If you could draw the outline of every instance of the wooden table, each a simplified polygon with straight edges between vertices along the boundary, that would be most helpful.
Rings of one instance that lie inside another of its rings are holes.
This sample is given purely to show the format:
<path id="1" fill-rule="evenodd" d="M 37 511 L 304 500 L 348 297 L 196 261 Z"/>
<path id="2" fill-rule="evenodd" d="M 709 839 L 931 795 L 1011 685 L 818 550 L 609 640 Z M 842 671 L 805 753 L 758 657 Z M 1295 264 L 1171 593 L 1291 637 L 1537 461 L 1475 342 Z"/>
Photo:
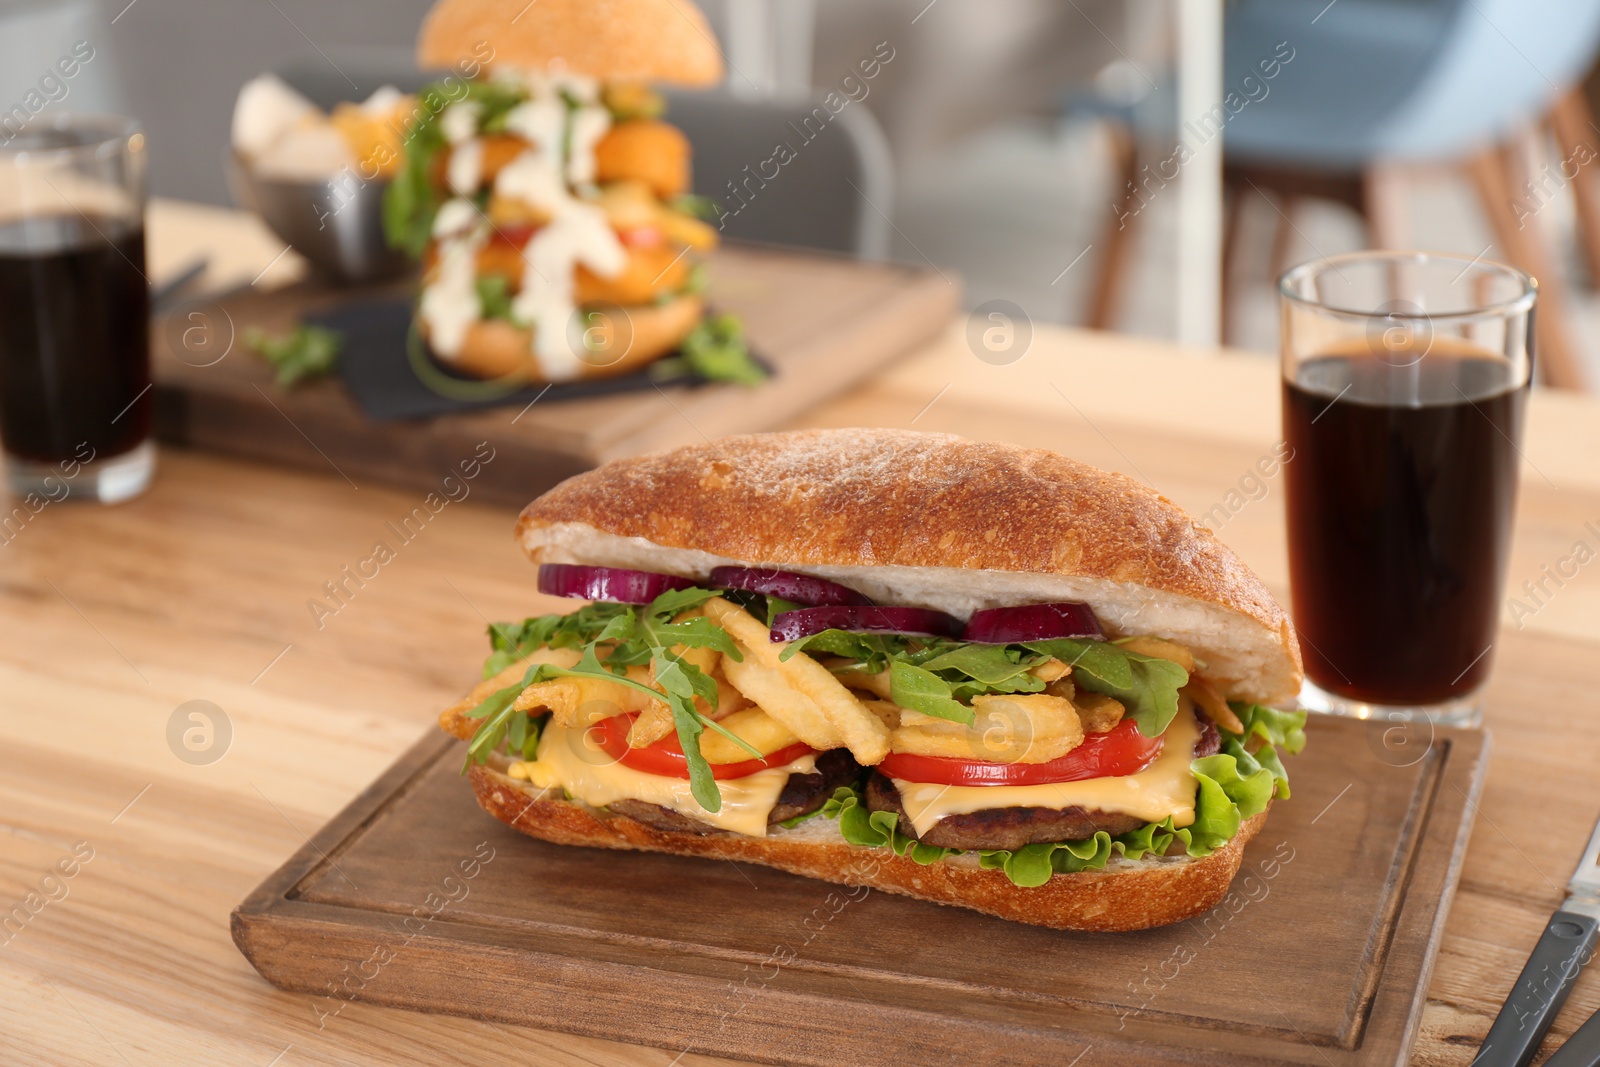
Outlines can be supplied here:
<path id="1" fill-rule="evenodd" d="M 354 1003 L 320 1027 L 310 998 L 275 991 L 254 973 L 228 940 L 229 909 L 409 744 L 474 677 L 484 649 L 483 622 L 549 609 L 510 537 L 510 510 L 451 503 L 320 628 L 308 605 L 420 501 L 413 493 L 167 450 L 153 491 L 120 508 L 50 505 L 0 544 L 0 917 L 33 897 L 36 914 L 0 934 L 0 1062 L 39 1064 L 237 1063 L 258 1065 L 527 1062 L 657 1064 L 705 1062 L 700 1057 Z M 1145 479 L 1194 514 L 1212 513 L 1222 536 L 1281 594 L 1286 583 L 1280 480 L 1236 512 L 1216 511 L 1276 440 L 1277 384 L 1272 361 L 1245 355 L 1202 354 L 1120 337 L 1039 327 L 1027 355 L 1011 366 L 990 366 L 970 354 L 958 323 L 944 341 L 804 419 L 807 425 L 900 425 L 1049 447 Z M 1501 642 L 1486 720 L 1496 734 L 1491 769 L 1416 1050 L 1418 1064 L 1467 1064 L 1556 901 L 1600 809 L 1600 718 L 1589 678 L 1600 654 L 1600 566 L 1587 566 Z M 1510 587 L 1514 590 L 1569 553 L 1577 539 L 1600 546 L 1600 401 L 1545 393 L 1534 398 Z M 233 734 L 223 757 L 206 765 L 181 761 L 167 739 L 176 708 L 198 699 L 221 707 Z M 1554 1030 L 1564 1037 L 1600 1006 L 1600 971 L 1583 976 Z"/>

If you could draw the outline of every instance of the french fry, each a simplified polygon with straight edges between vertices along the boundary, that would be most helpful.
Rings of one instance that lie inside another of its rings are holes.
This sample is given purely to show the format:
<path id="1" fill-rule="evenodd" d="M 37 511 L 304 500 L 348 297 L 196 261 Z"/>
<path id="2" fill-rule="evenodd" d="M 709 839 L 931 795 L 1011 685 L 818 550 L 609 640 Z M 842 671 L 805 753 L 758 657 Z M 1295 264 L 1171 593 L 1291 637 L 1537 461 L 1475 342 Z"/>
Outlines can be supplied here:
<path id="1" fill-rule="evenodd" d="M 1067 675 L 1048 683 L 1044 691 L 1048 694 L 1070 700 L 1076 700 L 1077 688 L 1070 675 Z"/>
<path id="2" fill-rule="evenodd" d="M 652 705 L 665 703 L 647 696 L 632 687 L 602 679 L 578 677 L 558 679 L 529 686 L 517 698 L 513 705 L 516 710 L 527 711 L 538 709 L 548 710 L 556 724 L 569 727 L 585 727 L 602 719 L 629 712 L 643 712 Z M 649 685 L 648 672 L 642 667 L 629 668 L 627 678 Z"/>
<path id="3" fill-rule="evenodd" d="M 1070 675 L 1071 667 L 1062 661 L 1053 657 L 1030 669 L 1029 673 L 1047 683 L 1053 683 Z"/>
<path id="4" fill-rule="evenodd" d="M 728 660 L 724 669 L 730 683 L 772 717 L 782 723 L 799 738 L 814 748 L 824 750 L 840 747 L 844 738 L 813 700 L 790 685 L 780 673 L 757 662 L 753 655 L 746 655 L 743 662 Z"/>
<path id="5" fill-rule="evenodd" d="M 891 752 L 964 759 L 978 758 L 972 732 L 963 724 L 927 716 L 912 717 L 915 713 L 902 713 L 899 724 L 891 733 Z"/>
<path id="6" fill-rule="evenodd" d="M 1120 722 L 1125 713 L 1125 706 L 1119 701 L 1106 695 L 1084 691 L 1076 696 L 1073 701 L 1083 729 L 1087 733 L 1101 733 L 1111 730 Z"/>
<path id="7" fill-rule="evenodd" d="M 630 728 L 628 742 L 631 747 L 643 748 L 674 732 L 676 725 L 668 705 L 658 702 L 641 712 Z M 719 698 L 717 707 L 709 712 L 709 718 L 720 720 L 752 705 L 750 700 L 728 681 L 722 667 L 722 655 L 713 651 L 715 664 L 708 673 L 718 685 Z M 695 706 L 704 713 L 708 712 L 705 702 L 697 697 Z M 702 737 L 711 737 L 710 732 Z"/>
<path id="8" fill-rule="evenodd" d="M 627 739 L 629 746 L 633 748 L 644 748 L 675 731 L 675 722 L 669 707 L 663 702 L 655 702 L 641 712 L 630 727 Z"/>
<path id="9" fill-rule="evenodd" d="M 750 700 L 728 681 L 724 672 L 720 668 L 714 678 L 718 686 L 719 698 L 717 708 L 712 712 L 711 717 L 718 720 L 752 705 Z"/>
<path id="10" fill-rule="evenodd" d="M 1083 729 L 1073 704 L 1066 699 L 1042 694 L 990 694 L 977 696 L 971 701 L 975 714 L 974 732 L 978 735 L 982 751 L 998 750 L 1002 755 L 1013 755 L 1011 761 L 1027 763 L 1044 763 L 1064 755 L 1080 745 L 1084 739 Z"/>
<path id="11" fill-rule="evenodd" d="M 546 663 L 565 668 L 575 666 L 581 654 L 573 649 L 540 649 L 524 659 L 505 668 L 490 678 L 478 683 L 462 699 L 443 711 L 439 717 L 439 723 L 444 730 L 463 740 L 471 740 L 483 720 L 468 717 L 467 713 L 496 691 L 518 683 L 530 665 Z"/>
<path id="12" fill-rule="evenodd" d="M 1211 681 L 1196 675 L 1191 675 L 1189 682 L 1180 692 L 1187 695 L 1202 708 L 1217 726 L 1230 732 L 1242 735 L 1244 731 L 1243 724 Z"/>
<path id="13" fill-rule="evenodd" d="M 1119 642 L 1120 648 L 1143 655 L 1170 660 L 1177 663 L 1192 675 L 1195 669 L 1195 662 L 1192 652 L 1185 646 L 1165 639 L 1146 635 Z"/>
<path id="14" fill-rule="evenodd" d="M 820 712 L 861 764 L 877 764 L 889 750 L 889 729 L 822 665 L 803 653 L 781 660 L 786 643 L 773 643 L 768 629 L 742 609 L 719 597 L 706 602 L 702 609 L 740 644 L 746 663 L 725 662 L 725 669 L 736 686 L 782 721 L 782 715 L 744 685 L 733 671 L 736 667 L 747 679 L 756 672 L 745 671 L 745 664 L 754 664 L 778 674 L 784 685 Z M 807 736 L 792 723 L 785 722 L 802 740 Z"/>
<path id="15" fill-rule="evenodd" d="M 759 708 L 751 707 L 735 713 L 718 723 L 765 755 L 794 744 L 799 740 L 788 728 Z M 744 762 L 753 758 L 749 753 L 728 738 L 713 730 L 706 730 L 701 736 L 701 751 L 709 763 L 722 764 Z"/>
<path id="16" fill-rule="evenodd" d="M 879 718 L 892 733 L 901 724 L 903 715 L 913 715 L 917 713 L 907 711 L 888 700 L 879 699 L 863 700 L 863 706 Z"/>
<path id="17" fill-rule="evenodd" d="M 1071 701 L 1045 694 L 988 694 L 973 698 L 975 724 L 970 726 L 909 711 L 901 711 L 900 724 L 891 735 L 892 751 L 899 752 L 1006 763 L 1044 763 L 1069 753 L 1084 741 L 1084 730 Z"/>
<path id="18" fill-rule="evenodd" d="M 887 670 L 874 674 L 853 670 L 834 673 L 834 677 L 849 689 L 869 692 L 882 700 L 891 700 L 891 685 L 890 672 Z"/>

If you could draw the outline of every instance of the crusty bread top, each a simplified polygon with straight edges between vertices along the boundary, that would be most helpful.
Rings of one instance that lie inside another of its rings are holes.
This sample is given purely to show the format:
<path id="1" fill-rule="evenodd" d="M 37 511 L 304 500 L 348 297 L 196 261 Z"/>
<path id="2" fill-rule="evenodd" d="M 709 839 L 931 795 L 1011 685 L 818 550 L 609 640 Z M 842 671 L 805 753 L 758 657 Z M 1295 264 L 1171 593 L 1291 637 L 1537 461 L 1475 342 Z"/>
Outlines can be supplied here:
<path id="1" fill-rule="evenodd" d="M 1251 571 L 1222 543 L 1168 500 L 1136 481 L 1046 451 L 971 441 L 952 435 L 881 429 L 829 429 L 742 436 L 614 462 L 567 480 L 528 505 L 518 523 L 518 536 L 533 561 L 623 566 L 702 577 L 722 562 L 790 567 L 843 582 L 882 602 L 932 607 L 963 616 L 984 607 L 1063 600 L 1088 601 L 1111 636 L 1150 632 L 1188 644 L 1206 664 L 1206 674 L 1234 699 L 1280 701 L 1297 693 L 1301 676 L 1299 652 L 1286 615 Z"/>
<path id="2" fill-rule="evenodd" d="M 520 67 L 543 71 L 558 63 L 568 72 L 608 81 L 657 81 L 689 86 L 714 86 L 723 76 L 722 58 L 714 36 L 701 11 L 687 0 L 470 0 L 439 0 L 426 16 L 418 39 L 418 62 L 425 68 L 452 67 L 487 42 L 494 49 L 490 66 Z"/>

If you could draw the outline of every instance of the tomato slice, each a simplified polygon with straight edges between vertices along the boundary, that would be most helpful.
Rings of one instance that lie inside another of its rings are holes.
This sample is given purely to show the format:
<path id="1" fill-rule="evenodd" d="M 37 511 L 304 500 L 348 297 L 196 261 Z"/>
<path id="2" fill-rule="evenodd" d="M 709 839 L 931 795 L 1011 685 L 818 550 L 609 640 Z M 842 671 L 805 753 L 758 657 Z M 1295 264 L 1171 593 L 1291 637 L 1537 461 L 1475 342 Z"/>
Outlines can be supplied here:
<path id="1" fill-rule="evenodd" d="M 1161 752 L 1165 737 L 1145 737 L 1131 719 L 1124 719 L 1108 732 L 1087 735 L 1083 743 L 1060 758 L 1044 763 L 1002 763 L 891 752 L 875 769 L 903 781 L 960 786 L 1036 785 L 1132 775 L 1148 767 Z"/>
<path id="2" fill-rule="evenodd" d="M 664 235 L 660 229 L 652 226 L 643 226 L 617 232 L 619 239 L 624 246 L 635 248 L 651 248 L 659 246 L 664 243 Z"/>
<path id="3" fill-rule="evenodd" d="M 590 727 L 592 740 L 607 754 L 626 767 L 646 773 L 684 779 L 689 779 L 688 763 L 675 732 L 643 748 L 631 748 L 627 742 L 628 730 L 638 713 L 626 713 L 602 720 Z M 802 742 L 796 742 L 762 758 L 722 764 L 710 764 L 714 779 L 722 780 L 746 777 L 759 771 L 782 766 L 816 751 Z"/>

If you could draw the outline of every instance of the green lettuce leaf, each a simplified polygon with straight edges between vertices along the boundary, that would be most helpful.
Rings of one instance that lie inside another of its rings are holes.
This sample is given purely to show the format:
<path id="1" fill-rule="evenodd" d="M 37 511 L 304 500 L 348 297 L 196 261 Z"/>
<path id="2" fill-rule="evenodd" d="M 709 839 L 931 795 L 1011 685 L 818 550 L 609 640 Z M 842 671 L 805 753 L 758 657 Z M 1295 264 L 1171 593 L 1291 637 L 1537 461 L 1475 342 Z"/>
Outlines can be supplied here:
<path id="1" fill-rule="evenodd" d="M 1304 725 L 1307 717 L 1304 711 L 1284 711 L 1263 705 L 1231 701 L 1230 706 L 1239 717 L 1244 729 L 1240 737 L 1244 742 L 1253 736 L 1268 745 L 1280 747 L 1290 754 L 1298 754 L 1305 745 Z"/>
<path id="2" fill-rule="evenodd" d="M 978 850 L 979 868 L 1002 870 L 1013 884 L 1027 888 L 1044 884 L 1054 874 L 1104 869 L 1113 857 L 1136 858 L 1167 855 L 1176 848 L 1194 858 L 1207 856 L 1231 840 L 1245 820 L 1264 810 L 1274 797 L 1289 798 L 1288 778 L 1272 742 L 1262 743 L 1252 754 L 1245 746 L 1261 736 L 1255 725 L 1279 738 L 1287 750 L 1296 751 L 1304 745 L 1304 711 L 1284 712 L 1258 705 L 1235 707 L 1247 732 L 1243 735 L 1222 731 L 1223 751 L 1190 763 L 1197 782 L 1195 819 L 1188 827 L 1174 827 L 1171 817 L 1114 837 L 1103 831 L 1080 841 L 1031 844 L 1015 850 Z M 961 852 L 922 844 L 899 831 L 896 813 L 868 811 L 858 789 L 844 786 L 820 808 L 821 815 L 838 820 L 841 835 L 849 843 L 866 847 L 885 847 L 924 865 Z"/>

